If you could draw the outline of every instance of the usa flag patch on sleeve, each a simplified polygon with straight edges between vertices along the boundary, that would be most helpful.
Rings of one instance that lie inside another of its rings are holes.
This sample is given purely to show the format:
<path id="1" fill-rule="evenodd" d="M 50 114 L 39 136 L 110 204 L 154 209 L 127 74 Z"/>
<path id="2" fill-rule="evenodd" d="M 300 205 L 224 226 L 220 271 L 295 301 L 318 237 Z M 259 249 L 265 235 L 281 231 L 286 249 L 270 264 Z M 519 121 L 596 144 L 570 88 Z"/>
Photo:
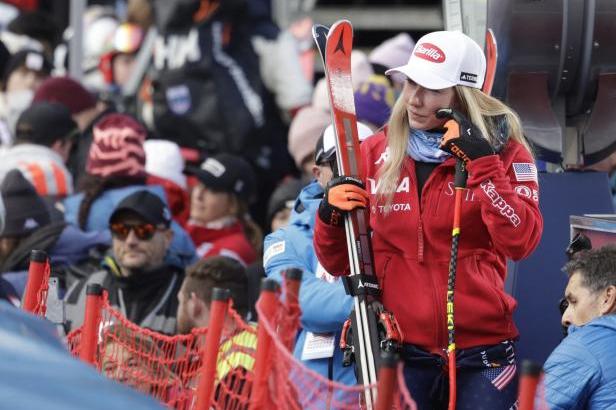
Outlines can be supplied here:
<path id="1" fill-rule="evenodd" d="M 517 182 L 531 181 L 536 182 L 538 181 L 537 174 L 537 169 L 535 164 L 531 163 L 513 163 L 513 168 Z"/>

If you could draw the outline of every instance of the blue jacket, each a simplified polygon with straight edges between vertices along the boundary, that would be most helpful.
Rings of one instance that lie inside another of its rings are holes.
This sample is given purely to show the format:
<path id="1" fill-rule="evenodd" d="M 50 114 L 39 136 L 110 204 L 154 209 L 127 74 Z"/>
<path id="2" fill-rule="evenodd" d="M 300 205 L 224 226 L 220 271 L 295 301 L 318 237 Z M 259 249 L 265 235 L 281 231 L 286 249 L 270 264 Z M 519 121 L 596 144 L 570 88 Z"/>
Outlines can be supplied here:
<path id="1" fill-rule="evenodd" d="M 570 326 L 569 334 L 551 354 L 544 365 L 545 375 L 545 398 L 551 410 L 574 409 L 584 409 L 599 410 L 616 409 L 616 361 L 614 357 L 616 350 L 616 314 L 600 317 L 581 327 Z"/>
<path id="2" fill-rule="evenodd" d="M 299 298 L 302 313 L 301 322 L 302 327 L 296 343 L 294 355 L 300 360 L 307 332 L 320 333 L 330 333 L 335 335 L 334 357 L 330 358 L 306 360 L 305 365 L 323 376 L 332 380 L 350 385 L 356 384 L 353 367 L 342 367 L 342 354 L 339 348 L 339 341 L 342 325 L 349 316 L 353 305 L 353 299 L 346 294 L 342 281 L 338 278 L 330 277 L 330 282 L 317 276 L 318 261 L 312 245 L 314 223 L 317 210 L 324 191 L 317 182 L 313 181 L 302 190 L 296 202 L 290 218 L 289 225 L 270 234 L 265 238 L 264 249 L 264 266 L 267 277 L 281 281 L 281 273 L 288 268 L 300 268 L 303 272 Z M 321 267 L 320 272 L 325 272 Z"/>
<path id="3" fill-rule="evenodd" d="M 163 188 L 155 185 L 134 185 L 126 187 L 107 190 L 98 197 L 91 206 L 85 230 L 88 231 L 96 230 L 100 231 L 104 230 L 108 230 L 108 225 L 109 219 L 115 208 L 124 198 L 133 193 L 140 190 L 147 190 L 157 195 L 167 204 L 167 200 Z M 173 239 L 166 258 L 166 263 L 180 267 L 185 267 L 197 261 L 197 257 L 195 251 L 195 247 L 190 237 L 187 233 L 180 225 L 173 221 L 171 227 L 174 234 Z M 70 223 L 77 225 L 79 208 L 84 196 L 83 192 L 69 197 L 64 200 L 65 214 L 65 220 Z"/>
<path id="4" fill-rule="evenodd" d="M 49 256 L 54 269 L 60 269 L 67 266 L 75 266 L 89 258 L 91 248 L 99 247 L 104 249 L 110 246 L 111 239 L 108 231 L 83 232 L 75 226 L 61 222 L 54 226 L 45 227 L 31 235 L 27 243 L 23 243 L 14 252 L 12 256 L 12 269 L 2 274 L 3 278 L 9 282 L 17 292 L 20 299 L 23 295 L 28 278 L 27 270 L 30 252 L 33 248 L 46 251 Z M 54 243 L 48 247 L 49 242 Z M 84 275 L 91 273 L 87 271 Z"/>

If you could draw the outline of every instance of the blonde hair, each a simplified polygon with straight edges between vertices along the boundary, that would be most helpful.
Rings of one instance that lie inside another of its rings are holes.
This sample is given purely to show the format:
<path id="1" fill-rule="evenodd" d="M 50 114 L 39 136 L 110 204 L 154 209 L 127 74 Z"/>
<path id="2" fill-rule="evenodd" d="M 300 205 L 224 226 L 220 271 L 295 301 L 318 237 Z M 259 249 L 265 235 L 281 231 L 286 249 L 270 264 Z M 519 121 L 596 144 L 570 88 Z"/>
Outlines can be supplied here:
<path id="1" fill-rule="evenodd" d="M 524 137 L 520 119 L 514 111 L 499 100 L 484 93 L 480 89 L 462 86 L 454 86 L 459 108 L 490 142 L 494 147 L 503 143 L 496 136 L 500 132 L 497 128 L 499 122 L 496 117 L 504 116 L 507 127 L 505 131 L 507 137 L 520 143 L 532 154 L 531 148 Z M 377 200 L 387 205 L 391 204 L 393 195 L 396 190 L 403 162 L 407 154 L 407 145 L 410 129 L 405 99 L 402 94 L 395 103 L 387 125 L 387 151 L 386 160 L 378 173 L 379 182 L 377 190 Z"/>

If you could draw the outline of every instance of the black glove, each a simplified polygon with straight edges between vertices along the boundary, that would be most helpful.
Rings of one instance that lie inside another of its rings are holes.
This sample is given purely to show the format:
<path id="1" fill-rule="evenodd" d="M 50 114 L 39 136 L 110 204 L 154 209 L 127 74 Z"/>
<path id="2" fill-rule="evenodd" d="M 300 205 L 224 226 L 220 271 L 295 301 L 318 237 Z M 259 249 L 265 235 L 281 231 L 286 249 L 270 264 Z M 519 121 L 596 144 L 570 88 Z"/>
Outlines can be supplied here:
<path id="1" fill-rule="evenodd" d="M 450 118 L 443 126 L 447 129 L 441 142 L 440 149 L 449 153 L 467 163 L 478 158 L 495 154 L 495 150 L 487 139 L 485 139 L 478 128 L 459 112 L 449 108 L 437 110 L 436 115 L 437 118 Z"/>
<path id="2" fill-rule="evenodd" d="M 337 226 L 342 226 L 344 222 L 343 214 L 359 207 L 364 208 L 368 207 L 369 198 L 369 194 L 365 191 L 365 187 L 362 181 L 358 178 L 350 176 L 338 176 L 329 181 L 325 189 L 324 197 L 319 206 L 318 214 L 320 219 L 328 225 Z"/>

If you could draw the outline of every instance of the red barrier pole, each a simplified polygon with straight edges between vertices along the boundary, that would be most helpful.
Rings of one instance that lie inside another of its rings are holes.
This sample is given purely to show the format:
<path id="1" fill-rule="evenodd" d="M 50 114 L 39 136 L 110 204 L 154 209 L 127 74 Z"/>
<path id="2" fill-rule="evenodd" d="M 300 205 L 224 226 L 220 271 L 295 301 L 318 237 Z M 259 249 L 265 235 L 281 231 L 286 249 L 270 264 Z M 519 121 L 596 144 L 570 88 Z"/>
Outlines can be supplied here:
<path id="1" fill-rule="evenodd" d="M 387 352 L 383 352 L 381 356 L 381 362 L 378 375 L 376 410 L 389 410 L 393 408 L 393 401 L 395 388 L 397 384 L 397 368 L 398 358 L 395 354 Z"/>
<path id="2" fill-rule="evenodd" d="M 30 256 L 30 260 L 28 272 L 28 277 L 26 287 L 22 301 L 22 308 L 26 311 L 33 313 L 38 303 L 38 293 L 42 285 L 46 265 L 48 260 L 48 256 L 44 251 L 38 250 L 32 250 Z"/>
<path id="3" fill-rule="evenodd" d="M 218 353 L 225 319 L 229 304 L 230 294 L 229 289 L 213 288 L 212 293 L 210 311 L 210 319 L 206 336 L 205 346 L 205 350 L 203 354 L 203 363 L 200 370 L 201 376 L 197 390 L 197 396 L 196 409 L 209 409 L 211 403 L 214 390 Z"/>
<path id="4" fill-rule="evenodd" d="M 519 405 L 518 410 L 533 410 L 538 382 L 542 371 L 542 367 L 536 363 L 526 360 L 522 362 L 521 370 L 521 374 L 519 386 L 518 401 Z"/>
<path id="5" fill-rule="evenodd" d="M 84 316 L 84 322 L 82 328 L 81 340 L 80 359 L 93 365 L 96 365 L 96 351 L 98 339 L 98 335 L 101 318 L 101 311 L 103 300 L 103 289 L 101 285 L 97 284 L 89 284 L 86 289 L 86 304 Z"/>
<path id="6" fill-rule="evenodd" d="M 262 323 L 266 321 L 271 324 L 276 311 L 277 293 L 280 290 L 277 281 L 266 279 L 262 281 L 261 292 L 258 303 L 260 310 L 259 319 L 259 323 L 257 331 L 257 349 L 254 370 L 254 378 L 250 409 L 253 410 L 260 410 L 267 404 L 268 384 L 267 379 L 269 367 L 268 359 L 269 359 L 272 341 Z"/>

